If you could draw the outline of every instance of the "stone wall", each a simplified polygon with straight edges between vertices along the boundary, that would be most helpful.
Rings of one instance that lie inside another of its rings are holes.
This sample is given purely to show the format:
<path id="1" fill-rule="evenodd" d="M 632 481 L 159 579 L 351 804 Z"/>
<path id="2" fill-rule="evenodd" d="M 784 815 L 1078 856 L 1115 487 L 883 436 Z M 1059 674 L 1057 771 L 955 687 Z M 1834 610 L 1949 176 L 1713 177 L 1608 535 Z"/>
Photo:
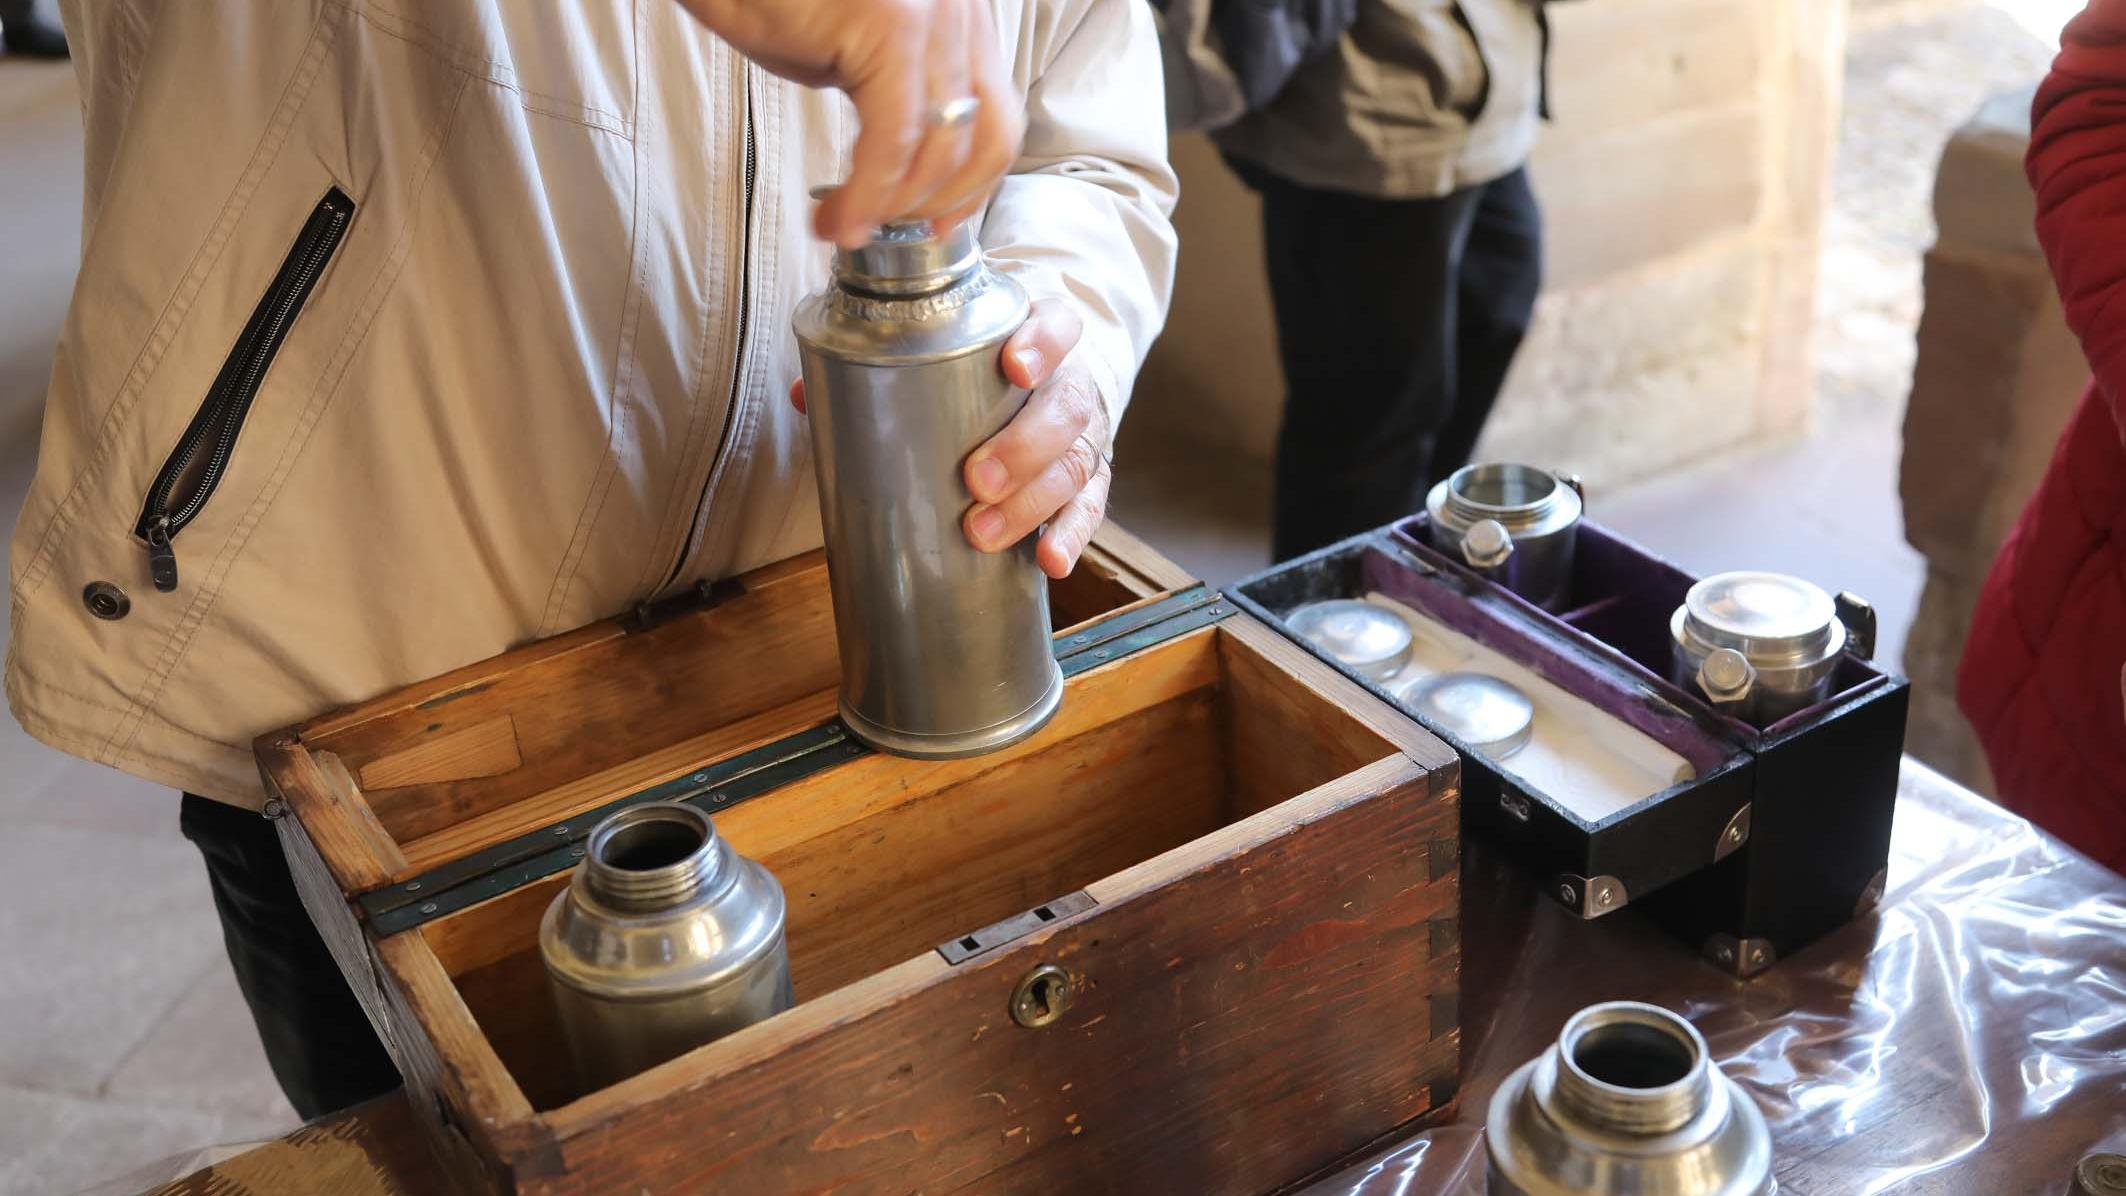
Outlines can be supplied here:
<path id="1" fill-rule="evenodd" d="M 1918 333 L 1918 355 L 1907 413 L 1900 485 L 1908 540 L 1927 560 L 1927 581 L 1904 657 L 1914 689 L 1906 747 L 1938 769 L 1975 788 L 1990 790 L 1982 754 L 1954 702 L 1955 673 L 1979 588 L 2000 545 L 2032 494 L 2089 373 L 2079 347 L 2068 330 L 2033 230 L 2034 206 L 2023 172 L 2032 89 L 1996 96 L 1952 138 L 1943 155 L 1934 202 L 1940 236 L 1925 258 L 1925 309 Z"/>
<path id="2" fill-rule="evenodd" d="M 1808 420 L 1812 390 L 1809 328 L 1844 45 L 1844 0 L 1601 0 L 1554 5 L 1553 125 L 1546 130 L 1532 167 L 1548 219 L 1547 292 L 1488 436 L 1486 452 L 1572 468 L 1608 486 L 1751 439 L 1800 431 Z M 1257 460 L 1270 455 L 1282 393 L 1263 273 L 1257 205 L 1200 137 L 1181 137 L 1173 151 L 1182 178 L 1180 279 L 1172 319 L 1147 364 L 1124 438 L 1182 435 Z"/>

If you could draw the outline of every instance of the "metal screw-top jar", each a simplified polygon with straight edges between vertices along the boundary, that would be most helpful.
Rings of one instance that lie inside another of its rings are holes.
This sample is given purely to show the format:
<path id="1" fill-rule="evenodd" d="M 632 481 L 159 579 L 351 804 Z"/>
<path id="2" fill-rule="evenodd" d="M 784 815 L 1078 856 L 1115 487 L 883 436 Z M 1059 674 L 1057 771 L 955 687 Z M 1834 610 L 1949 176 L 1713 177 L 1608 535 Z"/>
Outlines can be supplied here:
<path id="1" fill-rule="evenodd" d="M 1488 462 L 1463 467 L 1432 488 L 1426 501 L 1433 546 L 1541 607 L 1556 611 L 1569 600 L 1574 546 L 1585 503 L 1577 479 L 1527 465 Z"/>
<path id="2" fill-rule="evenodd" d="M 786 899 L 772 875 L 718 838 L 707 815 L 683 803 L 651 803 L 623 810 L 600 823 L 588 838 L 585 862 L 543 915 L 539 938 L 567 1043 L 580 1080 L 592 1088 L 607 1085 L 790 1007 L 793 1001 L 784 932 Z"/>
<path id="3" fill-rule="evenodd" d="M 1001 373 L 1000 347 L 1028 316 L 1029 300 L 1018 283 L 984 265 L 971 226 L 964 222 L 940 238 L 923 222 L 888 223 L 867 246 L 837 252 L 834 285 L 803 300 L 793 320 L 802 360 L 842 670 L 841 715 L 858 739 L 888 752 L 922 758 L 946 758 L 991 752 L 1034 734 L 1054 715 L 1063 695 L 1063 679 L 1052 650 L 1046 579 L 1035 562 L 1033 536 L 1003 553 L 982 553 L 965 541 L 961 520 L 974 502 L 961 472 L 969 455 L 1015 416 L 1028 397 Z"/>
<path id="4" fill-rule="evenodd" d="M 1770 1135 L 1762 1114 L 1744 1091 L 1713 1065 L 1704 1041 L 1685 1019 L 1661 1007 L 1633 1002 L 1611 1002 L 1587 1007 L 1569 1019 L 1554 1046 L 1513 1073 L 1493 1096 L 1485 1129 L 1491 1196 L 1768 1196 L 1776 1191 Z"/>
<path id="5" fill-rule="evenodd" d="M 1716 706 L 1758 726 L 1774 722 L 1826 698 L 1839 659 L 1847 644 L 1847 630 L 1832 596 L 1806 580 L 1769 572 L 1732 572 L 1697 581 L 1672 616 L 1673 679 L 1685 688 L 1700 693 Z"/>

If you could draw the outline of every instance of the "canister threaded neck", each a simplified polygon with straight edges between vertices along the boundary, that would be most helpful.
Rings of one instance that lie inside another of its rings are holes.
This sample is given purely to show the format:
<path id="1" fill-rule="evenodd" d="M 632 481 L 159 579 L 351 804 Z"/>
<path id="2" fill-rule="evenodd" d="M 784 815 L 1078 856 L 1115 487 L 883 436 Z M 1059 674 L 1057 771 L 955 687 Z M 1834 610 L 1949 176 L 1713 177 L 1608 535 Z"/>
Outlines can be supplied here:
<path id="1" fill-rule="evenodd" d="M 1684 1018 L 1659 1007 L 1631 1002 L 1613 1002 L 1584 1009 L 1567 1023 L 1558 1039 L 1554 1098 L 1562 1110 L 1589 1127 L 1622 1134 L 1650 1136 L 1675 1132 L 1699 1116 L 1713 1096 L 1713 1072 L 1703 1040 Z"/>
<path id="2" fill-rule="evenodd" d="M 694 899 L 717 879 L 723 852 L 708 816 L 681 803 L 654 803 L 628 809 L 605 822 L 590 836 L 582 878 L 591 896 L 607 906 L 624 911 L 647 911 L 682 904 Z"/>
<path id="3" fill-rule="evenodd" d="M 1461 467 L 1450 476 L 1443 491 L 1443 513 L 1456 525 L 1466 527 L 1486 519 L 1495 520 L 1510 532 L 1520 532 L 1549 518 L 1558 507 L 1572 497 L 1565 482 L 1548 470 L 1512 463 L 1483 463 Z"/>
<path id="4" fill-rule="evenodd" d="M 971 223 L 964 221 L 940 237 L 927 221 L 888 222 L 867 245 L 852 249 L 838 249 L 833 268 L 838 283 L 848 289 L 880 296 L 903 297 L 926 295 L 945 289 L 977 267 L 981 256 Z"/>

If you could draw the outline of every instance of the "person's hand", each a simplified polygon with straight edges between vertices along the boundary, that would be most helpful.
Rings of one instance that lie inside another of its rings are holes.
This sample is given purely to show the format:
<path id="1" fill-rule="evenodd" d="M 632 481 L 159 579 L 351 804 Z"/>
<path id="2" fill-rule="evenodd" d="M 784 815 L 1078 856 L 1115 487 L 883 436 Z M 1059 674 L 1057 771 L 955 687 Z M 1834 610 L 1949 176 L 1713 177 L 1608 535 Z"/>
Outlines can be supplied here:
<path id="1" fill-rule="evenodd" d="M 704 25 L 763 68 L 805 86 L 841 88 L 852 98 L 861 121 L 849 176 L 815 212 L 815 233 L 850 249 L 862 245 L 881 222 L 902 217 L 929 219 L 943 232 L 977 210 L 1019 154 L 1024 122 L 1021 100 L 1009 81 L 987 0 L 680 0 Z M 948 122 L 955 101 L 975 100 L 971 116 Z"/>
<path id="2" fill-rule="evenodd" d="M 1011 547 L 1046 522 L 1035 556 L 1044 572 L 1058 580 L 1068 575 L 1104 518 L 1112 471 L 1103 451 L 1110 434 L 1108 414 L 1089 372 L 1068 358 L 1083 331 L 1080 318 L 1068 302 L 1046 299 L 1035 302 L 1027 320 L 1004 344 L 1000 365 L 1012 384 L 1033 391 L 1024 407 L 1002 431 L 978 448 L 964 464 L 964 482 L 977 500 L 963 518 L 963 532 L 976 548 L 993 553 Z M 800 412 L 805 410 L 803 379 L 792 384 L 791 400 Z"/>

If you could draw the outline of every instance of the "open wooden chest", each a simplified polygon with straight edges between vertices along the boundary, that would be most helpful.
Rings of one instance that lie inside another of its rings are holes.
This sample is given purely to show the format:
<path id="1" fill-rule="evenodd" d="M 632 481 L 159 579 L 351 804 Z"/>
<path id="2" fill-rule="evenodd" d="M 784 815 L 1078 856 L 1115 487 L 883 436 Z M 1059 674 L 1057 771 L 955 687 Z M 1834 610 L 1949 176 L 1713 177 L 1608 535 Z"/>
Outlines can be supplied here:
<path id="1" fill-rule="evenodd" d="M 824 562 L 814 553 L 678 601 L 542 642 L 260 740 L 260 764 L 303 897 L 398 1063 L 442 1157 L 467 1187 L 510 1192 L 1263 1192 L 1304 1177 L 1446 1102 L 1458 1069 L 1458 766 L 1453 752 L 1379 699 L 1111 528 L 1052 596 L 1068 693 L 1057 720 L 1025 744 L 972 760 L 921 763 L 865 752 L 834 724 L 837 667 Z M 796 1008 L 604 1089 L 581 1092 L 568 1067 L 536 943 L 537 922 L 605 811 L 650 799 L 688 800 L 711 813 L 719 833 L 774 872 L 785 890 Z M 1011 1007 L 1028 983 L 1047 1018 L 1030 1029 Z"/>

